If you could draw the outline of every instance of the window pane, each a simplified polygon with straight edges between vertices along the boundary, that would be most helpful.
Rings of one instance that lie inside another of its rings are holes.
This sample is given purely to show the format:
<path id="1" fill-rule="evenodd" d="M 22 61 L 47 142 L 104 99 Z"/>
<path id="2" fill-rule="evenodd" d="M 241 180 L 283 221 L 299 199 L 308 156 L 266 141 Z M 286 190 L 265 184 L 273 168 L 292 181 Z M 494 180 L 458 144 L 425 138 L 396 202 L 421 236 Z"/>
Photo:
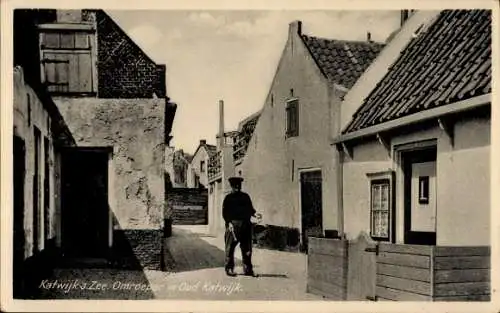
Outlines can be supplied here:
<path id="1" fill-rule="evenodd" d="M 59 48 L 60 46 L 59 38 L 59 34 L 57 33 L 44 33 L 42 37 L 42 44 L 47 48 Z"/>
<path id="2" fill-rule="evenodd" d="M 75 47 L 74 40 L 74 35 L 72 34 L 61 34 L 60 41 L 61 39 L 60 47 L 63 48 L 67 48 L 71 49 Z"/>
<path id="3" fill-rule="evenodd" d="M 378 211 L 374 212 L 373 213 L 373 225 L 374 229 L 373 229 L 372 233 L 374 237 L 387 238 L 388 236 L 388 229 L 389 231 L 388 224 L 389 226 L 388 219 L 388 212 Z"/>
<path id="4" fill-rule="evenodd" d="M 372 210 L 379 210 L 380 204 L 380 186 L 378 185 L 373 185 L 372 190 Z"/>
<path id="5" fill-rule="evenodd" d="M 85 49 L 89 48 L 89 44 L 88 35 L 89 34 L 83 33 L 79 34 L 76 34 L 75 37 L 75 48 L 80 48 Z"/>
<path id="6" fill-rule="evenodd" d="M 389 209 L 389 186 L 386 184 L 381 186 L 381 200 L 380 209 L 386 211 L 390 210 Z"/>

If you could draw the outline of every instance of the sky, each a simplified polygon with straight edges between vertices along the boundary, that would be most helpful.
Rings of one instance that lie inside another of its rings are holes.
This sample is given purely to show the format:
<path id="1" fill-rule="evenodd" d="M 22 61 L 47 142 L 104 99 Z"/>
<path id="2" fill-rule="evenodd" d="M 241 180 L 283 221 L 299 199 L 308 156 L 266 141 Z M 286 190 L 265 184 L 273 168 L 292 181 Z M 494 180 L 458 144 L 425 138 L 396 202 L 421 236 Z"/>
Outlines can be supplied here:
<path id="1" fill-rule="evenodd" d="M 166 64 L 167 72 L 167 92 L 172 101 L 178 104 L 173 126 L 171 145 L 190 153 L 195 151 L 201 139 L 205 139 L 208 143 L 215 144 L 215 138 L 218 128 L 218 101 L 224 99 L 225 131 L 236 130 L 239 121 L 259 110 L 263 105 L 288 35 L 289 23 L 295 20 L 301 20 L 303 34 L 333 39 L 356 40 L 366 40 L 367 32 L 371 33 L 372 40 L 382 42 L 395 30 L 399 27 L 400 11 L 286 11 L 280 10 L 258 11 L 251 10 L 218 11 L 128 10 L 107 12 L 140 47 L 158 64 Z"/>

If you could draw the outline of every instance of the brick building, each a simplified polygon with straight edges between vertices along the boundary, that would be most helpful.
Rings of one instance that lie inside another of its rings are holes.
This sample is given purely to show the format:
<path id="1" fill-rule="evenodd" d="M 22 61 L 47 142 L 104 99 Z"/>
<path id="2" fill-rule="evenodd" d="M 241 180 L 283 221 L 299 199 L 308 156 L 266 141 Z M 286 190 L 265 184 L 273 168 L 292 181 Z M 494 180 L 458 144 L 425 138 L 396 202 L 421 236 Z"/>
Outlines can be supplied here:
<path id="1" fill-rule="evenodd" d="M 165 73 L 165 65 L 158 65 L 146 55 L 103 10 L 16 10 L 14 14 L 14 62 L 19 68 L 15 75 L 16 93 L 14 103 L 19 129 L 25 129 L 15 142 L 27 152 L 25 164 L 28 171 L 19 175 L 17 192 L 25 194 L 24 208 L 15 207 L 16 214 L 39 218 L 39 222 L 15 221 L 22 227 L 24 251 L 29 251 L 34 242 L 44 249 L 43 238 L 53 239 L 53 245 L 68 259 L 78 260 L 88 258 L 107 261 L 120 255 L 124 246 L 130 250 L 130 257 L 138 266 L 159 269 L 165 195 L 165 177 L 164 172 L 165 152 L 171 138 L 170 134 L 176 108 L 167 95 Z M 30 184 L 31 158 L 29 154 L 34 149 L 36 164 L 43 165 L 47 160 L 48 170 L 34 166 L 35 176 L 41 171 L 39 182 L 44 180 L 46 174 L 49 178 L 45 193 L 40 192 L 38 183 L 32 191 Z M 31 194 L 48 203 L 51 226 L 43 226 L 44 220 L 39 203 L 30 201 Z M 30 118 L 39 131 L 31 134 Z M 44 143 L 32 149 L 33 139 Z M 57 151 L 53 146 L 59 142 Z"/>

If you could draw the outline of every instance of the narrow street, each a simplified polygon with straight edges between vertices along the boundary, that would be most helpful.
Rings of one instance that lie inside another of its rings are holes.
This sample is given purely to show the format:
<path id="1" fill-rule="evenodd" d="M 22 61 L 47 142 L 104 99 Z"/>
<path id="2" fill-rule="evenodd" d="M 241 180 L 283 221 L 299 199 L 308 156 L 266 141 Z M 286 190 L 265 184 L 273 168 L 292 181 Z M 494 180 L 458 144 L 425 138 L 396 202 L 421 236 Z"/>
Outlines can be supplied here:
<path id="1" fill-rule="evenodd" d="M 168 250 L 164 252 L 167 272 L 147 270 L 143 272 L 126 270 L 103 268 L 94 265 L 90 268 L 72 268 L 56 269 L 53 276 L 41 285 L 41 298 L 48 299 L 166 299 L 189 300 L 321 300 L 321 297 L 306 293 L 306 256 L 302 254 L 261 249 L 254 249 L 255 272 L 260 276 L 255 278 L 241 275 L 234 277 L 226 276 L 224 270 L 224 241 L 222 237 L 210 237 L 203 235 L 203 227 L 190 226 L 186 227 L 174 227 L 172 237 L 165 239 Z M 237 274 L 242 274 L 240 252 L 237 248 L 235 256 L 237 257 L 236 270 Z M 57 287 L 52 285 L 54 282 L 59 283 Z"/>

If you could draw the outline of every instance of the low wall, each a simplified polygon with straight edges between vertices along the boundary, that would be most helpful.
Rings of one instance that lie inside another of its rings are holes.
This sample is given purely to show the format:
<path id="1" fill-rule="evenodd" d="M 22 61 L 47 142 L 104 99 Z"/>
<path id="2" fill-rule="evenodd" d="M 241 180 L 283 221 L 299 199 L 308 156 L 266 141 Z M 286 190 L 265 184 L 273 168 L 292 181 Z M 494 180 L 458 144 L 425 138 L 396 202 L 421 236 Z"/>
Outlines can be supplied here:
<path id="1" fill-rule="evenodd" d="M 177 225 L 208 225 L 208 193 L 206 189 L 186 188 L 172 188 L 167 191 L 167 208 L 172 214 L 172 224 Z"/>
<path id="2" fill-rule="evenodd" d="M 257 247 L 267 249 L 282 251 L 295 252 L 299 252 L 300 248 L 300 237 L 299 230 L 296 228 L 287 227 L 272 225 L 264 225 L 256 224 L 254 228 L 253 240 Z"/>
<path id="3" fill-rule="evenodd" d="M 335 300 L 347 300 L 347 284 L 348 264 L 347 260 L 348 246 L 348 242 L 343 240 L 309 237 L 307 267 L 307 292 L 319 295 Z"/>

